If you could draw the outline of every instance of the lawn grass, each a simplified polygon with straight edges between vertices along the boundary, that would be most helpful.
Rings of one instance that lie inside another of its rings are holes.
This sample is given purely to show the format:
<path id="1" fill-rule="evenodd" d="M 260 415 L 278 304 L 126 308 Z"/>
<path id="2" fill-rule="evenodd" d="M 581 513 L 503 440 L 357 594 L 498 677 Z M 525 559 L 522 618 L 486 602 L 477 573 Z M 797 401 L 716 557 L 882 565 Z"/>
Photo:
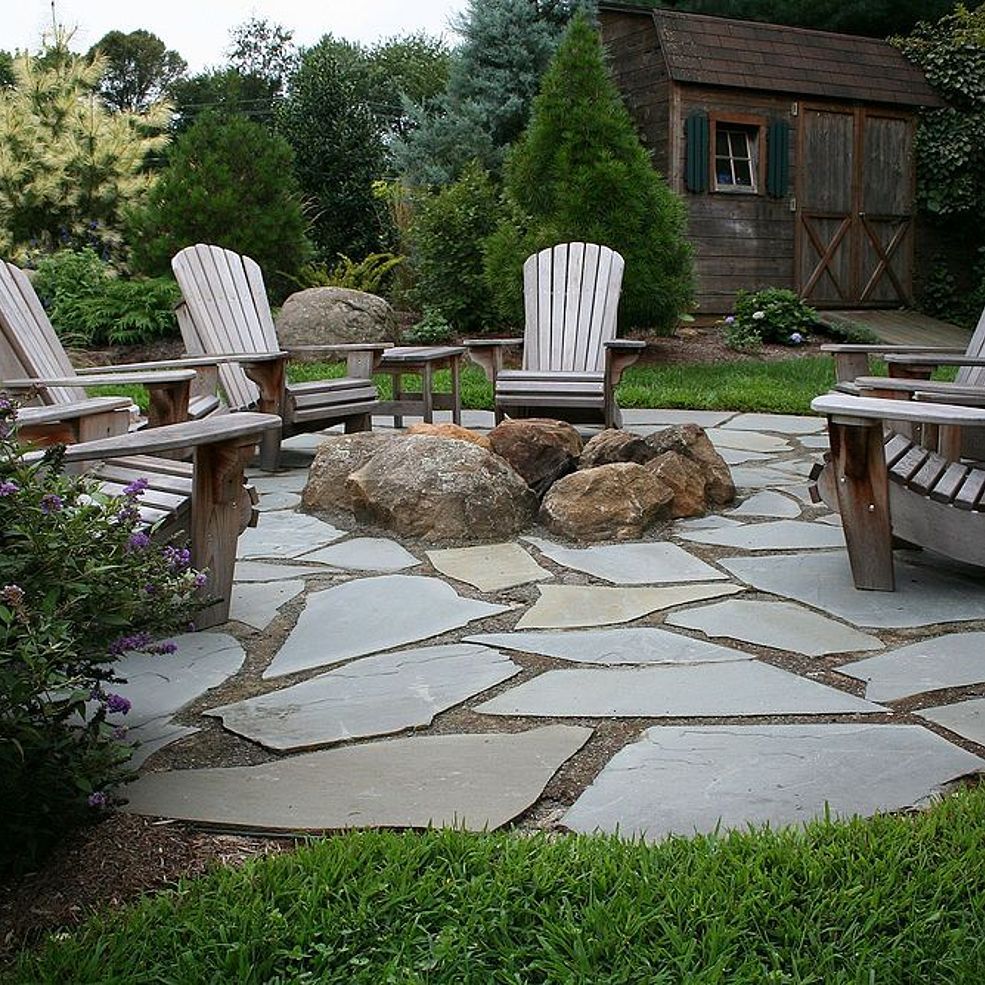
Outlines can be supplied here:
<path id="1" fill-rule="evenodd" d="M 224 869 L 49 940 L 38 952 L 21 955 L 11 982 L 199 983 L 345 983 L 349 985 L 548 985 L 710 985 L 923 983 L 980 985 L 985 979 L 985 786 L 950 797 L 926 814 L 812 824 L 805 830 L 763 831 L 673 840 L 650 846 L 601 837 L 362 832 L 320 840 L 292 853 Z"/>

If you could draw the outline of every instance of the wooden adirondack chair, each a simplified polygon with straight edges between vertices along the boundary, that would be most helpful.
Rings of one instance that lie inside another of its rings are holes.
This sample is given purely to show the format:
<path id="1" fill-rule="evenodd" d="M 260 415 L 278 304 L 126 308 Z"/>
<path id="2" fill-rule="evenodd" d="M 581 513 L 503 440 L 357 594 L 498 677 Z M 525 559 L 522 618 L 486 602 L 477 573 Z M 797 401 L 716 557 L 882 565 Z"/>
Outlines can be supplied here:
<path id="1" fill-rule="evenodd" d="M 9 262 L 0 261 L 0 387 L 11 392 L 33 391 L 37 403 L 56 407 L 76 404 L 87 399 L 84 387 L 103 384 L 140 384 L 146 387 L 150 396 L 148 422 L 153 426 L 206 416 L 218 408 L 216 365 L 213 359 L 194 358 L 78 370 L 72 365 L 39 300 L 30 281 L 24 272 Z"/>
<path id="2" fill-rule="evenodd" d="M 961 429 L 985 429 L 985 409 L 935 403 L 908 402 L 830 393 L 813 400 L 812 410 L 827 416 L 831 449 L 824 466 L 814 470 L 812 496 L 841 514 L 854 582 L 857 589 L 894 591 L 892 551 L 894 538 L 978 566 L 985 566 L 985 469 L 957 460 Z M 887 420 L 938 428 L 942 453 L 920 446 L 911 437 L 885 430 Z"/>
<path id="3" fill-rule="evenodd" d="M 252 259 L 216 246 L 199 244 L 182 249 L 172 260 L 172 267 L 185 302 L 177 311 L 187 350 L 222 356 L 218 374 L 231 411 L 253 408 L 282 417 L 282 433 L 267 435 L 261 449 L 261 468 L 275 469 L 281 437 L 322 429 L 342 421 L 347 432 L 368 430 L 379 402 L 371 374 L 388 343 L 306 346 L 287 351 L 280 350 L 260 268 Z M 286 381 L 286 363 L 292 356 L 346 358 L 350 375 L 344 378 L 295 384 Z"/>
<path id="4" fill-rule="evenodd" d="M 616 340 L 617 314 L 624 264 L 623 258 L 609 247 L 592 244 L 566 242 L 528 257 L 523 266 L 525 315 L 524 339 L 466 339 L 470 357 L 483 368 L 494 387 L 497 423 L 506 414 L 514 417 L 552 416 L 574 421 L 603 421 L 606 427 L 617 427 L 622 421 L 614 390 L 625 368 L 635 362 L 646 345 L 642 341 Z M 523 344 L 522 370 L 503 370 L 503 353 L 507 346 Z"/>
<path id="5" fill-rule="evenodd" d="M 142 521 L 164 538 L 182 532 L 189 537 L 193 567 L 210 572 L 205 594 L 217 600 L 197 614 L 196 625 L 203 629 L 226 621 L 228 617 L 238 535 L 248 526 L 256 526 L 256 491 L 244 481 L 244 469 L 265 433 L 279 428 L 280 420 L 271 414 L 220 415 L 68 445 L 63 459 L 68 467 L 86 467 L 107 494 L 121 494 L 128 483 L 145 477 L 150 485 L 138 501 Z M 20 408 L 18 418 L 21 437 L 46 443 L 65 439 L 53 408 Z M 125 415 L 121 426 L 126 427 L 126 402 L 111 398 L 97 398 L 73 409 L 73 413 L 104 415 L 113 400 Z M 158 456 L 193 448 L 192 462 L 176 461 Z"/>

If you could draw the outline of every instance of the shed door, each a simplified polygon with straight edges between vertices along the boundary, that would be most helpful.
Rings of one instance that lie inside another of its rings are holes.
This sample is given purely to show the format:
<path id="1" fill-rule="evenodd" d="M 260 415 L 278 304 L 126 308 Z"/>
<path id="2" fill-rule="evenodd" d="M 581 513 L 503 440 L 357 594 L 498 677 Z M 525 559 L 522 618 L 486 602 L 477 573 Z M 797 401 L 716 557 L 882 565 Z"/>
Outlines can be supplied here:
<path id="1" fill-rule="evenodd" d="M 913 237 L 912 125 L 908 116 L 849 107 L 823 107 L 806 104 L 802 108 L 798 204 L 796 219 L 797 281 L 800 295 L 818 306 L 890 306 L 909 303 L 911 294 Z"/>

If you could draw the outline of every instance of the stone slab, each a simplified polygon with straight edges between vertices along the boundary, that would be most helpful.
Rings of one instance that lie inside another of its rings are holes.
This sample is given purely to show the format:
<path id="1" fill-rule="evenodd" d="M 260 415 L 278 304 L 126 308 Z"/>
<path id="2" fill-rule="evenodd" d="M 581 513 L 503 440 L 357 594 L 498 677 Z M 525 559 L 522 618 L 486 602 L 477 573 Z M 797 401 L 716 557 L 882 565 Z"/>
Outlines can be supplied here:
<path id="1" fill-rule="evenodd" d="M 797 439 L 804 448 L 814 450 L 827 450 L 829 447 L 829 440 L 826 434 L 813 435 L 800 437 Z"/>
<path id="2" fill-rule="evenodd" d="M 435 568 L 444 575 L 469 584 L 483 592 L 493 592 L 523 584 L 553 577 L 551 572 L 536 563 L 529 553 L 516 543 L 501 543 L 470 547 L 427 551 L 427 557 Z"/>
<path id="3" fill-rule="evenodd" d="M 812 434 L 825 430 L 826 422 L 824 418 L 808 416 L 784 415 L 760 413 L 740 413 L 730 420 L 722 427 L 730 429 L 773 432 L 788 435 L 797 435 Z"/>
<path id="4" fill-rule="evenodd" d="M 770 467 L 776 470 L 793 475 L 800 479 L 808 479 L 817 461 L 816 459 L 810 458 L 792 459 L 774 462 Z"/>
<path id="5" fill-rule="evenodd" d="M 301 497 L 298 493 L 285 491 L 261 493 L 257 508 L 261 513 L 289 509 L 294 510 L 301 504 Z"/>
<path id="6" fill-rule="evenodd" d="M 866 695 L 873 700 L 892 701 L 930 691 L 985 682 L 985 632 L 947 634 L 900 647 L 866 659 L 836 668 L 839 673 L 867 682 Z"/>
<path id="7" fill-rule="evenodd" d="M 667 409 L 629 408 L 622 411 L 624 425 L 649 425 L 667 427 L 680 424 L 693 423 L 705 428 L 720 426 L 734 416 L 734 412 L 707 411 L 683 409 Z"/>
<path id="8" fill-rule="evenodd" d="M 985 579 L 959 573 L 937 556 L 917 557 L 897 552 L 894 559 L 897 589 L 893 593 L 856 590 L 853 585 L 846 551 L 727 558 L 719 562 L 739 579 L 762 591 L 797 600 L 859 626 L 878 628 L 916 627 L 940 623 L 979 620 L 985 617 Z"/>
<path id="9" fill-rule="evenodd" d="M 353 580 L 326 590 L 309 594 L 296 626 L 263 674 L 266 679 L 327 665 L 423 640 L 466 625 L 471 621 L 508 611 L 508 607 L 461 597 L 447 583 L 435 578 L 407 575 L 383 575 Z"/>
<path id="10" fill-rule="evenodd" d="M 840 528 L 819 525 L 804 521 L 787 519 L 746 525 L 736 528 L 722 528 L 700 531 L 690 531 L 679 534 L 682 539 L 702 544 L 735 548 L 752 551 L 794 550 L 807 548 L 818 549 L 831 549 L 845 546 L 844 535 Z"/>
<path id="11" fill-rule="evenodd" d="M 802 506 L 790 497 L 778 492 L 770 490 L 761 490 L 748 498 L 736 509 L 729 511 L 729 517 L 772 517 L 788 519 L 801 516 Z"/>
<path id="12" fill-rule="evenodd" d="M 724 447 L 720 447 L 716 449 L 724 462 L 730 466 L 750 462 L 761 462 L 768 461 L 772 459 L 771 455 L 753 451 L 745 451 Z"/>
<path id="13" fill-rule="evenodd" d="M 696 530 L 713 529 L 723 527 L 732 527 L 740 525 L 740 521 L 728 518 L 720 514 L 710 514 L 702 517 L 676 521 L 674 527 L 675 531 L 684 530 Z"/>
<path id="14" fill-rule="evenodd" d="M 344 740 L 392 734 L 407 728 L 429 726 L 435 715 L 519 673 L 521 668 L 496 649 L 463 643 L 380 654 L 352 661 L 344 666 L 290 687 L 210 710 L 206 714 L 220 718 L 227 729 L 276 751 L 307 749 Z"/>
<path id="15" fill-rule="evenodd" d="M 649 588 L 620 588 L 558 585 L 538 586 L 541 596 L 516 624 L 516 629 L 594 627 L 633 621 L 658 610 L 697 601 L 736 593 L 742 590 L 734 585 L 704 584 Z"/>
<path id="16" fill-rule="evenodd" d="M 176 724 L 169 719 L 157 719 L 137 728 L 128 731 L 125 742 L 134 746 L 128 766 L 136 770 L 140 768 L 149 757 L 161 749 L 189 735 L 198 733 L 202 729 Z"/>
<path id="17" fill-rule="evenodd" d="M 308 474 L 308 469 L 297 469 L 278 473 L 272 473 L 261 471 L 251 471 L 251 482 L 256 488 L 261 497 L 268 495 L 283 493 L 290 493 L 301 494 L 307 482 Z"/>
<path id="18" fill-rule="evenodd" d="M 300 580 L 286 580 L 288 581 L 245 583 L 235 584 L 232 592 L 229 619 L 241 622 L 259 630 L 264 630 L 276 616 L 280 607 L 304 591 L 304 582 Z"/>
<path id="19" fill-rule="evenodd" d="M 668 665 L 637 668 L 570 669 L 548 671 L 477 706 L 476 711 L 485 714 L 549 717 L 636 717 L 659 718 L 694 717 L 747 717 L 769 715 L 818 715 L 872 713 L 886 711 L 881 706 L 753 659 L 693 665 Z"/>
<path id="20" fill-rule="evenodd" d="M 556 563 L 617 585 L 635 585 L 701 581 L 727 580 L 728 576 L 674 544 L 663 542 L 648 542 L 595 546 L 580 549 L 568 548 L 545 539 L 530 536 L 522 538 L 534 546 L 544 555 Z"/>
<path id="21" fill-rule="evenodd" d="M 751 655 L 738 650 L 649 626 L 608 630 L 479 634 L 467 637 L 465 641 L 521 652 L 534 653 L 574 662 L 604 665 L 639 665 L 659 663 L 700 663 L 755 659 Z"/>
<path id="22" fill-rule="evenodd" d="M 743 830 L 749 825 L 779 827 L 802 824 L 830 813 L 836 817 L 865 816 L 922 805 L 945 784 L 958 777 L 985 768 L 985 762 L 917 725 L 844 724 L 660 726 L 649 728 L 641 740 L 619 751 L 563 818 L 563 825 L 577 832 L 616 832 L 627 838 L 643 837 L 652 842 L 672 834 L 711 833 L 718 827 Z"/>
<path id="23" fill-rule="evenodd" d="M 273 582 L 301 578 L 311 575 L 327 573 L 323 566 L 307 566 L 250 561 L 238 561 L 234 569 L 234 583 Z"/>
<path id="24" fill-rule="evenodd" d="M 797 477 L 790 474 L 763 467 L 736 466 L 730 470 L 737 489 L 754 489 L 778 487 L 796 484 L 798 482 Z"/>
<path id="25" fill-rule="evenodd" d="M 163 772 L 146 775 L 127 788 L 127 812 L 181 819 L 228 829 L 264 832 L 327 831 L 354 828 L 420 828 L 446 826 L 478 831 L 496 829 L 524 811 L 538 799 L 550 778 L 590 737 L 592 729 L 554 725 L 520 733 L 447 735 L 401 738 L 303 754 L 260 765 Z"/>
<path id="26" fill-rule="evenodd" d="M 345 570 L 393 572 L 404 570 L 419 565 L 420 561 L 397 542 L 384 538 L 354 538 L 303 555 L 298 559 L 307 562 L 314 561 Z"/>
<path id="27" fill-rule="evenodd" d="M 256 558 L 296 558 L 325 546 L 343 537 L 345 532 L 312 516 L 291 512 L 269 512 L 261 515 L 256 528 L 247 528 L 238 538 L 237 558 L 249 559 Z"/>
<path id="28" fill-rule="evenodd" d="M 881 649 L 883 644 L 876 638 L 790 603 L 743 600 L 729 600 L 718 604 L 694 608 L 667 617 L 666 624 L 700 631 L 711 637 L 736 639 L 755 644 L 812 656 L 861 650 Z"/>
<path id="29" fill-rule="evenodd" d="M 916 712 L 917 715 L 937 724 L 962 737 L 981 746 L 985 746 L 985 698 L 976 698 L 951 705 L 928 708 Z"/>
<path id="30" fill-rule="evenodd" d="M 724 429 L 713 428 L 707 430 L 707 435 L 716 448 L 729 448 L 743 451 L 776 453 L 792 451 L 791 445 L 779 436 L 752 431 L 731 431 Z"/>

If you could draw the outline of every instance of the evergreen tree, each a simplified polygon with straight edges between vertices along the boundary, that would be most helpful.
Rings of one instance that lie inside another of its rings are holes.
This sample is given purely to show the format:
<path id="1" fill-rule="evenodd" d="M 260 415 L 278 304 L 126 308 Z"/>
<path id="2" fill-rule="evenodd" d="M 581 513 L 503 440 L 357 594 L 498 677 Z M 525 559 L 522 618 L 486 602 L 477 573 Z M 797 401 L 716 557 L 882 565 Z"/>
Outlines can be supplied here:
<path id="1" fill-rule="evenodd" d="M 604 63 L 601 41 L 586 17 L 579 13 L 570 25 L 535 99 L 531 123 L 507 161 L 505 188 L 515 217 L 499 227 L 487 243 L 487 278 L 504 315 L 520 318 L 522 288 L 521 268 L 526 255 L 563 241 L 589 241 L 607 245 L 621 253 L 626 261 L 620 318 L 622 324 L 667 332 L 694 301 L 690 248 L 684 237 L 685 213 L 683 204 L 654 170 Z"/>
<path id="2" fill-rule="evenodd" d="M 307 253 L 299 187 L 292 174 L 292 152 L 286 141 L 260 125 L 241 117 L 221 118 L 204 114 L 175 143 L 168 163 L 151 192 L 146 206 L 131 212 L 129 231 L 133 248 L 133 266 L 140 272 L 155 275 L 170 272 L 170 258 L 183 247 L 198 242 L 212 243 L 251 256 L 263 269 L 266 282 L 275 294 L 284 292 L 289 278 L 297 272 Z"/>
<path id="3" fill-rule="evenodd" d="M 453 27 L 463 38 L 451 61 L 447 91 L 430 106 L 409 108 L 414 125 L 407 137 L 393 148 L 399 169 L 413 184 L 445 184 L 455 180 L 469 161 L 477 159 L 484 168 L 498 175 L 507 147 L 517 139 L 528 122 L 530 107 L 541 77 L 555 51 L 573 5 L 559 0 L 538 3 L 533 0 L 469 0 L 468 9 L 453 21 Z"/>

